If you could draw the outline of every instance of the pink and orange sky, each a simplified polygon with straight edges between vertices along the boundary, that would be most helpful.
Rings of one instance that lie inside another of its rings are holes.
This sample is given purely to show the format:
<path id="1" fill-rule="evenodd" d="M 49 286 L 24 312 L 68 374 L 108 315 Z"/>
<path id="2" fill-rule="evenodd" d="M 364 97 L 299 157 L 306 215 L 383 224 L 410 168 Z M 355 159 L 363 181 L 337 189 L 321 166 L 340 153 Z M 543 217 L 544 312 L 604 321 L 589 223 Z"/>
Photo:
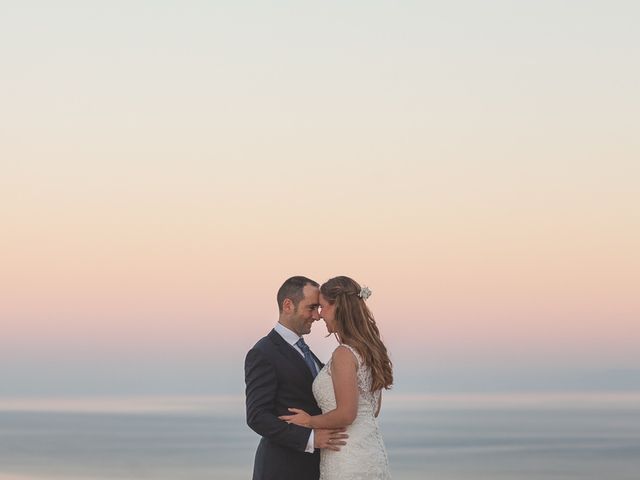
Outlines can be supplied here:
<path id="1" fill-rule="evenodd" d="M 275 292 L 286 276 L 304 274 L 321 281 L 346 273 L 374 290 L 370 302 L 395 363 L 398 392 L 558 389 L 640 389 L 640 161 L 637 127 L 640 37 L 632 19 L 640 10 L 628 4 L 615 8 L 603 2 L 457 2 L 436 4 L 344 3 L 298 4 L 140 2 L 91 5 L 81 2 L 33 2 L 3 7 L 0 23 L 0 51 L 5 64 L 0 82 L 0 217 L 3 223 L 0 238 L 0 395 L 241 392 L 243 354 L 276 321 Z M 309 342 L 326 359 L 335 345 L 318 323 Z"/>

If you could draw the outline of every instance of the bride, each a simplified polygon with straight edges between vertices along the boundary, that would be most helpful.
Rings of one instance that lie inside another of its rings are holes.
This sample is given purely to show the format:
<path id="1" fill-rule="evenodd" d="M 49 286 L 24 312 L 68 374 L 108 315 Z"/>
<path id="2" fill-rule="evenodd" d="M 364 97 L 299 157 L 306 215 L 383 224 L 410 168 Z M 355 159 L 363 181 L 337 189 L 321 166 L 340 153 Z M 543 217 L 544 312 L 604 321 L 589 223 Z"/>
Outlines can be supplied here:
<path id="1" fill-rule="evenodd" d="M 310 428 L 332 428 L 347 427 L 348 443 L 338 451 L 321 449 L 320 480 L 381 480 L 390 478 L 386 452 L 376 419 L 380 411 L 382 389 L 389 389 L 392 383 L 392 366 L 373 316 L 364 301 L 372 294 L 368 288 L 362 287 L 349 277 L 339 276 L 329 280 L 320 287 L 321 318 L 325 321 L 328 332 L 335 334 L 340 344 L 333 353 L 331 358 L 318 374 L 313 383 L 313 393 L 323 414 L 311 416 L 301 409 L 288 408 L 294 414 L 279 417 L 287 422 Z"/>

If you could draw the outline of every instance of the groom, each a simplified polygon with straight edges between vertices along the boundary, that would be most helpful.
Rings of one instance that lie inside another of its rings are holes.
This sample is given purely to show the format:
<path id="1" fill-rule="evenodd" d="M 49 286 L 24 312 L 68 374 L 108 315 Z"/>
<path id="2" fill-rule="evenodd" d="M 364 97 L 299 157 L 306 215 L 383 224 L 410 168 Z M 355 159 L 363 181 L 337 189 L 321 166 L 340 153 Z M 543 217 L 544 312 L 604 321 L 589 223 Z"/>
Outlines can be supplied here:
<path id="1" fill-rule="evenodd" d="M 311 387 L 314 377 L 323 365 L 302 340 L 302 335 L 308 334 L 314 321 L 319 320 L 319 284 L 301 275 L 287 279 L 277 293 L 279 320 L 274 329 L 265 337 L 258 341 L 248 353 L 245 360 L 246 406 L 247 424 L 262 437 L 256 452 L 254 465 L 253 480 L 317 480 L 319 476 L 319 448 L 327 448 L 338 451 L 347 436 L 342 429 L 309 429 L 279 420 L 277 416 L 290 414 L 288 407 L 301 408 L 313 416 L 321 413 L 314 398 Z"/>

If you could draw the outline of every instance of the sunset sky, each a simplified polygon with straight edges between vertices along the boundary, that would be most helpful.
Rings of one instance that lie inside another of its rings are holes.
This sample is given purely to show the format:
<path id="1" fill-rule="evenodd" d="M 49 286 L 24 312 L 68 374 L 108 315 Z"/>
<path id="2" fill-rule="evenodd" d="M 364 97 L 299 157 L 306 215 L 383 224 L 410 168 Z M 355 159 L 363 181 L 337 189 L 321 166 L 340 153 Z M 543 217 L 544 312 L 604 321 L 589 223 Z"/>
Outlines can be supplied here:
<path id="1" fill-rule="evenodd" d="M 285 278 L 301 273 L 319 281 L 345 274 L 374 290 L 369 302 L 394 360 L 397 392 L 539 390 L 640 389 L 640 94 L 640 7 L 633 1 L 504 1 L 374 2 L 41 1 L 3 2 L 0 8 L 0 317 L 0 395 L 48 395 L 158 393 L 241 393 L 243 355 L 277 320 L 275 293 Z M 325 360 L 335 346 L 321 322 L 315 325 L 309 344 Z"/>

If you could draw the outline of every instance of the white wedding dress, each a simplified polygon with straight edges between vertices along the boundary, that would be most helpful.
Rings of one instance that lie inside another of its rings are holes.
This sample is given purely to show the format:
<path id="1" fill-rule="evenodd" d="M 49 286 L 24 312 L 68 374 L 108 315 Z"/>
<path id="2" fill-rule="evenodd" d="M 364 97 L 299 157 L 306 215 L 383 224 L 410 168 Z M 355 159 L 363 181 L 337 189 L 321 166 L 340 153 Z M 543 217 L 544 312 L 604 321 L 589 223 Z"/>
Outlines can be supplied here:
<path id="1" fill-rule="evenodd" d="M 370 392 L 371 382 L 371 373 L 369 368 L 363 364 L 361 357 L 353 348 L 347 345 L 343 345 L 351 350 L 357 360 L 357 376 L 359 396 L 357 416 L 346 432 L 349 436 L 347 443 L 340 451 L 333 451 L 326 449 L 321 449 L 320 472 L 320 480 L 385 480 L 390 479 L 387 454 L 382 439 L 375 414 L 378 407 L 379 392 Z M 317 402 L 323 413 L 337 408 L 331 374 L 331 360 L 320 370 L 313 383 L 313 393 Z"/>

